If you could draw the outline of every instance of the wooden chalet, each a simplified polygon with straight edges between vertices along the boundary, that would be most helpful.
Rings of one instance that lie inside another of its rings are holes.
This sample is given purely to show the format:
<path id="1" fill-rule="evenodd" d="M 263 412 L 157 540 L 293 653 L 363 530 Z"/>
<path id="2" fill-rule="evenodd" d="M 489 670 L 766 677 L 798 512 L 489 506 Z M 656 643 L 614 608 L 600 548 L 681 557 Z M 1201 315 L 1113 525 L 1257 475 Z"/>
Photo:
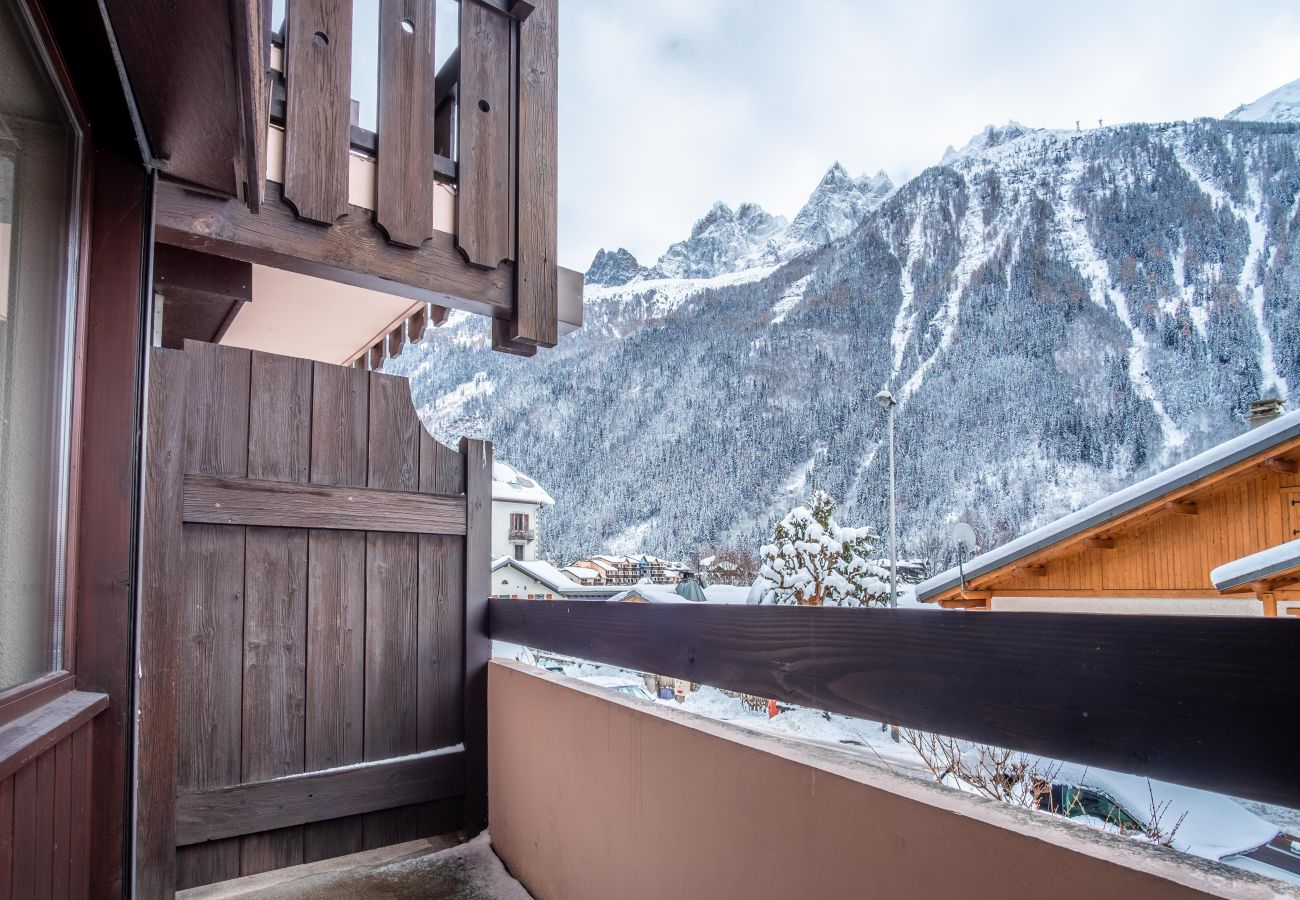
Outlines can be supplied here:
<path id="1" fill-rule="evenodd" d="M 1272 615 L 1300 612 L 1300 580 L 1284 568 L 1273 571 L 1242 569 L 1255 572 L 1254 577 L 1215 577 L 1218 568 L 1260 553 L 1267 562 L 1271 549 L 1300 537 L 1300 412 L 1290 412 L 1265 422 L 1237 437 L 992 551 L 987 552 L 917 585 L 917 599 L 951 608 L 1030 611 Z"/>

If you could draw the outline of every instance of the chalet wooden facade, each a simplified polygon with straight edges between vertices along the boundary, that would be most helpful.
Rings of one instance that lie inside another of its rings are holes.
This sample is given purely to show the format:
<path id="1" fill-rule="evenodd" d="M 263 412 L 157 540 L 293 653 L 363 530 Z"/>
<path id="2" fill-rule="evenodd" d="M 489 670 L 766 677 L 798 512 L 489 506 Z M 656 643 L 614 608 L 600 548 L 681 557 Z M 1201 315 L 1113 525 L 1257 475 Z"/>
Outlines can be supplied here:
<path id="1" fill-rule="evenodd" d="M 917 598 L 952 608 L 1032 611 L 1274 615 L 1300 612 L 1300 579 L 1283 569 L 1250 579 L 1216 583 L 1216 568 L 1300 538 L 1300 413 L 1292 411 L 1061 520 L 919 584 Z"/>
<path id="2" fill-rule="evenodd" d="M 477 833 L 486 823 L 486 634 L 492 446 L 479 440 L 446 448 L 423 431 L 404 382 L 377 369 L 456 309 L 490 317 L 495 349 L 530 356 L 581 323 L 581 277 L 556 265 L 557 0 L 463 0 L 448 21 L 435 21 L 436 0 L 382 0 L 372 55 L 354 54 L 352 0 L 292 0 L 285 23 L 271 23 L 270 1 L 0 0 L 0 46 L 6 58 L 0 112 L 0 473 L 0 898 L 166 896 L 184 888 L 445 832 Z M 369 132 L 351 122 L 350 66 L 377 59 L 377 126 Z"/>

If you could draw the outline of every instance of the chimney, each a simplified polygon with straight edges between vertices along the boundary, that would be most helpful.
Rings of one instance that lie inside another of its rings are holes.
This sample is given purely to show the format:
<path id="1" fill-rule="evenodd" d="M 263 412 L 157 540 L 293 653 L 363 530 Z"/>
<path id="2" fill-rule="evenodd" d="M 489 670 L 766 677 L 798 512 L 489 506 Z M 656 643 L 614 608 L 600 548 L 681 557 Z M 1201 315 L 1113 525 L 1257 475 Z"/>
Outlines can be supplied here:
<path id="1" fill-rule="evenodd" d="M 1262 425 L 1279 417 L 1283 411 L 1283 400 L 1276 398 L 1266 398 L 1251 402 L 1249 414 L 1244 418 L 1252 430 Z"/>

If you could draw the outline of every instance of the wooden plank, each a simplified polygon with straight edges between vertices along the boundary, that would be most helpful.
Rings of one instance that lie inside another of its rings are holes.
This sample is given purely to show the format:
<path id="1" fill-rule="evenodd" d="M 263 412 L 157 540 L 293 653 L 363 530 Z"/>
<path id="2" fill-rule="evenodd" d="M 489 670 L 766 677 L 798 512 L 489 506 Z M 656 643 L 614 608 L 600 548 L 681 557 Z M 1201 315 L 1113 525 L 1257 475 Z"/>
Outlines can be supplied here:
<path id="1" fill-rule="evenodd" d="M 430 495 L 411 492 L 212 477 L 191 475 L 185 477 L 184 520 L 188 523 L 200 523 L 290 528 L 308 528 L 458 535 L 465 532 L 465 503 L 462 497 Z"/>
<path id="2" fill-rule="evenodd" d="M 182 605 L 177 602 L 176 583 L 185 559 L 181 519 L 186 407 L 188 391 L 188 356 L 176 350 L 151 350 L 146 432 L 140 607 L 140 676 L 138 687 L 139 771 L 147 776 L 139 779 L 136 798 L 136 891 L 141 898 L 168 897 L 175 889 L 174 801 L 177 783 L 178 692 L 181 668 Z"/>
<path id="3" fill-rule="evenodd" d="M 12 857 L 13 862 L 11 880 L 12 895 L 15 900 L 27 900 L 35 895 L 35 861 L 37 850 L 37 838 L 35 811 L 38 802 L 37 783 L 37 767 L 34 762 L 18 770 L 13 776 L 14 827 Z"/>
<path id="4" fill-rule="evenodd" d="M 510 320 L 498 319 L 492 319 L 491 346 L 493 350 L 523 357 L 531 357 L 535 355 L 538 349 L 537 345 L 520 341 L 513 341 L 509 336 L 511 325 Z"/>
<path id="5" fill-rule="evenodd" d="M 413 696 L 417 688 L 418 537 L 414 535 L 372 532 L 367 533 L 364 759 L 377 760 L 415 752 L 418 748 L 417 710 L 413 704 L 393 704 L 392 697 Z M 370 373 L 368 485 L 385 490 L 418 491 L 419 485 L 420 434 L 422 429 L 411 402 L 407 380 L 374 372 Z M 362 839 L 369 845 L 372 831 L 386 831 L 402 815 L 394 811 L 367 814 Z"/>
<path id="6" fill-rule="evenodd" d="M 14 797 L 14 778 L 0 779 L 0 900 L 12 900 L 13 847 L 15 820 Z"/>
<path id="7" fill-rule="evenodd" d="M 310 771 L 354 764 L 364 759 L 365 534 L 313 528 L 309 536 L 306 770 Z M 365 485 L 367 476 L 369 377 L 366 371 L 316 363 L 314 368 L 311 463 L 311 482 L 323 485 Z M 364 825 L 357 818 L 304 825 L 304 861 L 313 861 L 361 851 Z"/>
<path id="8" fill-rule="evenodd" d="M 352 0 L 297 0 L 289 6 L 286 54 L 286 127 L 284 173 L 284 196 L 301 218 L 328 225 L 347 212 L 350 132 L 349 99 L 351 95 Z"/>
<path id="9" fill-rule="evenodd" d="M 185 559 L 183 583 L 182 660 L 179 703 L 177 789 L 183 792 L 236 784 L 241 779 L 242 662 L 244 614 L 245 528 L 193 523 L 184 527 Z M 239 478 L 247 476 L 251 355 L 247 350 L 187 342 L 185 351 L 191 369 L 186 431 L 185 472 Z M 240 874 L 240 844 L 235 838 L 191 848 L 177 854 L 178 888 L 230 879 Z"/>
<path id="10" fill-rule="evenodd" d="M 518 182 L 517 205 L 518 239 L 516 270 L 515 314 L 510 325 L 510 340 L 552 347 L 558 342 L 558 265 L 557 260 L 558 146 L 558 0 L 537 0 L 534 11 L 519 27 L 518 122 Z"/>
<path id="11" fill-rule="evenodd" d="M 62 740 L 49 755 L 54 757 L 53 826 L 51 856 L 51 867 L 52 875 L 51 896 L 57 900 L 67 900 L 70 893 L 71 844 L 73 823 L 71 818 L 72 808 L 72 776 L 73 749 L 72 736 Z"/>
<path id="12" fill-rule="evenodd" d="M 466 464 L 467 528 L 464 544 L 465 556 L 464 577 L 464 741 L 466 752 L 465 832 L 472 837 L 487 827 L 487 666 L 491 656 L 491 639 L 489 635 L 487 598 L 490 592 L 491 502 L 492 445 L 489 441 L 461 438 L 459 450 Z"/>
<path id="13" fill-rule="evenodd" d="M 92 834 L 89 825 L 91 810 L 91 798 L 93 759 L 93 727 L 83 727 L 74 733 L 71 739 L 73 744 L 73 794 L 72 817 L 77 826 L 74 831 L 70 865 L 70 896 L 77 900 L 89 897 L 89 868 Z M 137 896 L 141 896 L 137 887 Z"/>
<path id="14" fill-rule="evenodd" d="M 1300 742 L 1300 701 L 1290 683 L 1300 656 L 1300 626 L 1281 619 L 1143 615 L 1114 616 L 1062 613 L 933 614 L 915 610 L 770 607 L 694 607 L 612 603 L 491 600 L 493 638 L 841 713 L 1284 805 L 1300 804 L 1300 788 L 1289 760 L 1270 751 Z"/>
<path id="15" fill-rule="evenodd" d="M 383 809 L 399 798 L 417 803 L 457 795 L 463 788 L 465 753 L 460 747 L 450 747 L 396 760 L 323 772 L 311 773 L 180 795 L 177 799 L 178 840 L 185 845 L 241 834 L 253 829 L 262 831 Z"/>
<path id="16" fill-rule="evenodd" d="M 45 900 L 52 896 L 52 873 L 55 824 L 55 751 L 51 749 L 40 756 L 31 766 L 37 773 L 35 805 L 29 811 L 35 822 L 35 832 L 33 868 L 34 872 L 32 896 L 33 900 Z"/>
<path id="17" fill-rule="evenodd" d="M 253 215 L 241 203 L 187 191 L 173 183 L 159 182 L 156 194 L 156 237 L 159 242 L 287 270 L 484 315 L 508 315 L 513 306 L 513 271 L 508 267 L 486 269 L 466 263 L 450 234 L 436 231 L 417 251 L 391 245 L 372 223 L 369 210 L 349 205 L 347 214 L 328 230 L 298 219 L 282 197 L 280 186 L 268 182 L 265 201 L 259 214 Z"/>
<path id="18" fill-rule="evenodd" d="M 241 781 L 263 780 L 304 771 L 307 607 L 308 532 L 302 528 L 250 527 L 247 531 L 244 617 L 242 755 Z M 254 478 L 306 482 L 310 469 L 312 361 L 254 352 L 251 359 L 250 414 L 248 473 Z M 241 875 L 253 874 L 304 862 L 302 829 L 287 829 L 268 834 L 250 834 L 241 840 Z"/>
<path id="19" fill-rule="evenodd" d="M 457 220 L 457 244 L 470 263 L 491 268 L 514 255 L 510 207 L 513 173 L 511 168 L 510 57 L 512 22 L 477 3 L 467 3 L 460 9 L 460 55 Z"/>
<path id="20" fill-rule="evenodd" d="M 418 664 L 419 668 L 418 705 L 419 747 L 426 749 L 460 741 L 463 735 L 464 623 L 463 591 L 464 567 L 464 541 L 455 538 L 421 535 L 419 552 Z M 452 494 L 464 493 L 465 461 L 461 454 L 442 444 L 421 429 L 420 442 L 420 490 L 429 493 Z"/>
<path id="21" fill-rule="evenodd" d="M 435 0 L 379 0 L 378 148 L 375 220 L 394 244 L 417 248 L 433 233 L 433 181 L 435 90 Z"/>
<path id="22" fill-rule="evenodd" d="M 92 692 L 70 691 L 56 699 L 0 727 L 0 781 L 29 765 L 108 707 L 108 699 L 105 695 Z"/>

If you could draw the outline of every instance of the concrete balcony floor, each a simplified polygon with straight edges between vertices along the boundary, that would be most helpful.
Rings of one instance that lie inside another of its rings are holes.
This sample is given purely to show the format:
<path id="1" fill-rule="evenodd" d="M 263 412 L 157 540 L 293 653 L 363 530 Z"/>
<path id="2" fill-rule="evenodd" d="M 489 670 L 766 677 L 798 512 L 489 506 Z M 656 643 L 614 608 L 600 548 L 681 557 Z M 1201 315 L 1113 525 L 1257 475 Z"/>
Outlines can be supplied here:
<path id="1" fill-rule="evenodd" d="M 486 833 L 466 843 L 457 843 L 453 835 L 420 840 L 186 890 L 176 895 L 184 900 L 224 900 L 231 897 L 252 900 L 275 900 L 369 898 L 388 900 L 531 900 L 531 896 L 508 872 L 492 850 Z"/>

